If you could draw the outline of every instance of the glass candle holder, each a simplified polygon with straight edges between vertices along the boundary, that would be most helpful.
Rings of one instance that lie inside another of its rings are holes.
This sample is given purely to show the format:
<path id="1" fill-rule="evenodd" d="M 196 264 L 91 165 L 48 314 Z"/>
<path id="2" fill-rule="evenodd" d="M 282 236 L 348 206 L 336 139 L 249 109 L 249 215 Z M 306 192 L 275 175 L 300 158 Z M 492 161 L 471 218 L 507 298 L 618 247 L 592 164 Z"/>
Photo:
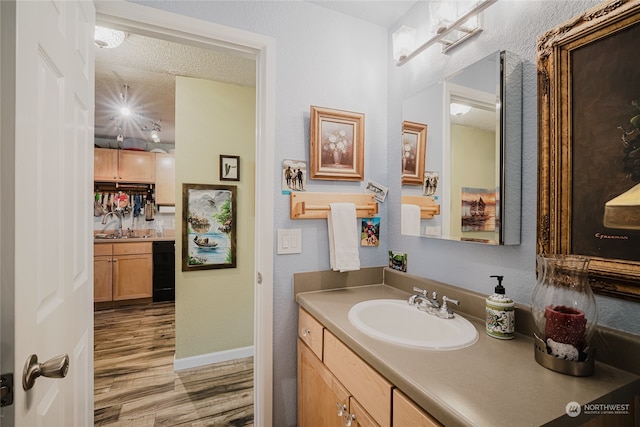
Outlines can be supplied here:
<path id="1" fill-rule="evenodd" d="M 597 324 L 597 309 L 595 299 L 588 282 L 588 272 L 589 258 L 575 255 L 537 255 L 538 272 L 537 283 L 533 293 L 531 309 L 537 330 L 536 335 L 536 351 L 541 350 L 558 359 L 570 362 L 585 362 L 592 354 L 589 347 L 589 342 Z"/>

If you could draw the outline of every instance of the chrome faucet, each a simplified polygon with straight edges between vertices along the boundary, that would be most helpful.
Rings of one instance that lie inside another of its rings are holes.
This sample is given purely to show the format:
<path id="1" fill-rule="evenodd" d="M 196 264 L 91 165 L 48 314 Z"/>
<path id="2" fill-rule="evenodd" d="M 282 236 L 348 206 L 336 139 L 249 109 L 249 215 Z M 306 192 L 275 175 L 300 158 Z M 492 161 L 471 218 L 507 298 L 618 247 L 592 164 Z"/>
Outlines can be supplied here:
<path id="1" fill-rule="evenodd" d="M 447 303 L 459 305 L 459 301 L 445 296 L 442 297 L 442 304 L 439 303 L 437 299 L 437 293 L 433 291 L 431 298 L 428 297 L 428 291 L 415 287 L 414 286 L 413 291 L 418 293 L 411 296 L 407 302 L 411 305 L 415 305 L 420 310 L 444 319 L 449 319 L 454 317 L 454 312 L 449 308 Z"/>
<path id="2" fill-rule="evenodd" d="M 123 214 L 121 210 L 117 209 L 114 211 L 108 212 L 103 216 L 102 223 L 103 225 L 107 223 L 107 219 L 110 215 L 114 215 L 117 216 L 118 220 L 118 226 L 117 237 L 120 238 L 122 237 L 122 220 Z"/>

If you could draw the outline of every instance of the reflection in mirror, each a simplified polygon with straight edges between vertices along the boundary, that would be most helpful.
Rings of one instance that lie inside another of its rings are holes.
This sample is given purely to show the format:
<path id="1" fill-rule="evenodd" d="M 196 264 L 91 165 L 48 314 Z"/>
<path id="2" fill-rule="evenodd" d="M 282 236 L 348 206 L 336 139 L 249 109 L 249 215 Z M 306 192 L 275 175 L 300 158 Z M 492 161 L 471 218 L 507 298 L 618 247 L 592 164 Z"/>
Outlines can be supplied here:
<path id="1" fill-rule="evenodd" d="M 515 55 L 505 52 L 496 52 L 403 101 L 403 120 L 424 125 L 428 129 L 424 176 L 421 183 L 403 181 L 401 214 L 402 234 L 444 239 L 492 244 L 518 244 L 520 236 L 521 144 L 521 86 L 522 78 L 521 63 Z"/>

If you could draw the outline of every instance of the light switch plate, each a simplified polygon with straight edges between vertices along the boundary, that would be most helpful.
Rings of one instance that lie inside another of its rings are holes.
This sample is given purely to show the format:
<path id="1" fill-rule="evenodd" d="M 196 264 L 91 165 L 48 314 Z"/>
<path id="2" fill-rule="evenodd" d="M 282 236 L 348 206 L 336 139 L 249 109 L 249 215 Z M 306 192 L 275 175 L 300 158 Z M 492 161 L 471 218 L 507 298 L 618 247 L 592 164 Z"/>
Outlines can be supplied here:
<path id="1" fill-rule="evenodd" d="M 301 253 L 301 229 L 277 229 L 277 238 L 278 242 L 277 247 L 277 254 L 292 254 Z"/>

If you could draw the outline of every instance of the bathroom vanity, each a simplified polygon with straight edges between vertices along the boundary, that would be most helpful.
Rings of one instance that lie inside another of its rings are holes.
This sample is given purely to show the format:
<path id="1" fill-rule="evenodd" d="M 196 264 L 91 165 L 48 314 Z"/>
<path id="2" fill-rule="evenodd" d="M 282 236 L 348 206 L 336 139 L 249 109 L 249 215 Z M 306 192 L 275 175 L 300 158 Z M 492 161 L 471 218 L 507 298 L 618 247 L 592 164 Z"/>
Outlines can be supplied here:
<path id="1" fill-rule="evenodd" d="M 345 274 L 331 272 L 301 273 L 294 275 L 294 294 L 300 308 L 298 335 L 298 403 L 299 425 L 345 425 L 345 417 L 351 418 L 351 425 L 398 426 L 404 425 L 489 426 L 511 425 L 524 426 L 581 424 L 588 421 L 592 425 L 611 425 L 611 417 L 583 415 L 577 420 L 567 415 L 566 406 L 571 402 L 629 404 L 629 412 L 638 416 L 637 402 L 640 397 L 640 375 L 597 361 L 594 376 L 572 377 L 551 371 L 535 363 L 528 307 L 516 306 L 516 320 L 521 323 L 513 340 L 497 340 L 484 333 L 484 295 L 386 268 L 379 268 Z M 349 309 L 359 302 L 377 299 L 407 300 L 414 286 L 459 300 L 461 305 L 455 311 L 474 324 L 479 333 L 477 342 L 465 348 L 447 351 L 415 349 L 372 338 L 355 327 L 348 318 Z M 640 349 L 637 338 L 624 336 L 625 353 Z M 618 345 L 614 336 L 605 340 L 613 346 Z M 623 422 L 635 422 L 629 415 Z M 610 354 L 613 347 L 604 352 Z"/>

